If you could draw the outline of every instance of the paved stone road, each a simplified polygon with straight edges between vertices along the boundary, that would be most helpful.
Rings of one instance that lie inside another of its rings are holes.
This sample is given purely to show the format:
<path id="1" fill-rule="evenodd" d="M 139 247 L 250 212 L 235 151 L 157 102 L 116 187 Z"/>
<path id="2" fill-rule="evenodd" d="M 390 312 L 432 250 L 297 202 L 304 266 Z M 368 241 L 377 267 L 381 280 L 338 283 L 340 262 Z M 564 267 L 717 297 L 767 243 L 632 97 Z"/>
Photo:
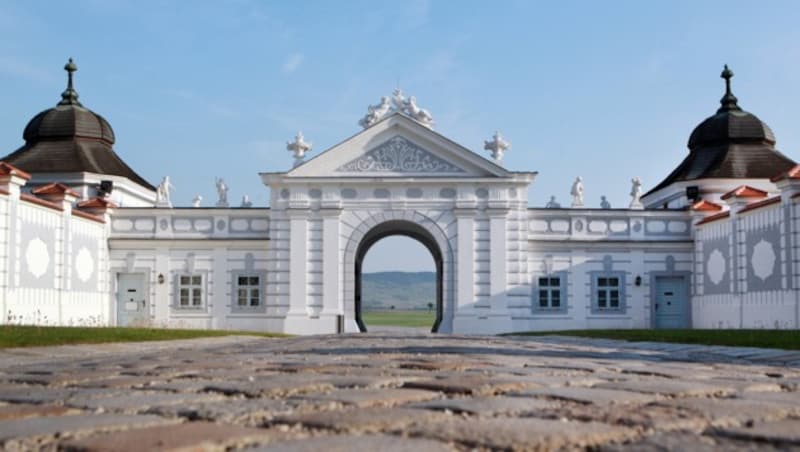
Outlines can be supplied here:
<path id="1" fill-rule="evenodd" d="M 335 451 L 356 450 L 395 451 L 596 449 L 601 450 L 800 450 L 800 355 L 784 351 L 603 341 L 556 337 L 532 338 L 462 337 L 381 333 L 377 334 L 273 339 L 234 337 L 170 342 L 19 349 L 0 351 L 0 447 L 9 450 L 186 450 Z"/>

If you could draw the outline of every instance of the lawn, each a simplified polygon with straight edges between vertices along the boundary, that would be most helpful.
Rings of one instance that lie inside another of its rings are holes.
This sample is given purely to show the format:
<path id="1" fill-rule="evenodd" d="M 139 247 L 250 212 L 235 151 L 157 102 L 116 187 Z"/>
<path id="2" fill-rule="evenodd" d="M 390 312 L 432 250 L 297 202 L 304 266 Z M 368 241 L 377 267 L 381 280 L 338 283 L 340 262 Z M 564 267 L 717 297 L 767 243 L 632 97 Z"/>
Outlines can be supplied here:
<path id="1" fill-rule="evenodd" d="M 76 344 L 89 344 L 115 342 L 130 342 L 187 339 L 206 337 L 216 337 L 234 335 L 251 335 L 267 337 L 278 337 L 285 336 L 279 334 L 233 331 L 148 328 L 102 327 L 46 327 L 5 325 L 0 327 L 0 348 Z"/>
<path id="2" fill-rule="evenodd" d="M 404 311 L 392 310 L 390 311 L 371 311 L 362 313 L 362 319 L 367 327 L 371 325 L 390 326 L 419 327 L 431 328 L 434 324 L 436 315 L 435 311 L 420 310 L 410 311 Z"/>
<path id="3" fill-rule="evenodd" d="M 528 336 L 551 335 L 560 335 L 633 341 L 671 342 L 676 343 L 711 345 L 775 348 L 794 350 L 800 350 L 800 330 L 711 330 L 695 329 L 689 330 L 681 329 L 669 330 L 635 329 L 633 330 L 578 330 L 511 333 L 506 335 L 524 335 Z"/>

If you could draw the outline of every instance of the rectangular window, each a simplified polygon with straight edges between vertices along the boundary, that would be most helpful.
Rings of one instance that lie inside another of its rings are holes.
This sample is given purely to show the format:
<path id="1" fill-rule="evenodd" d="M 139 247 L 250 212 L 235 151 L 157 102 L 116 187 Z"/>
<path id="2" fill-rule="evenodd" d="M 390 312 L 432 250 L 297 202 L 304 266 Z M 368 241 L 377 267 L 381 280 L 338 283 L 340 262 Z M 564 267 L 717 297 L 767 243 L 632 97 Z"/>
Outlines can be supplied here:
<path id="1" fill-rule="evenodd" d="M 597 310 L 619 310 L 623 307 L 621 299 L 623 291 L 622 282 L 620 277 L 604 276 L 596 276 L 595 279 L 594 303 Z"/>
<path id="2" fill-rule="evenodd" d="M 178 287 L 177 291 L 178 295 L 178 308 L 194 309 L 203 308 L 203 275 L 180 275 L 178 278 Z"/>
<path id="3" fill-rule="evenodd" d="M 253 308 L 257 308 L 262 305 L 261 294 L 261 276 L 245 275 L 240 275 L 235 278 L 236 284 L 235 292 L 236 294 L 236 308 L 242 309 Z"/>
<path id="4" fill-rule="evenodd" d="M 561 309 L 561 277 L 556 277 L 550 276 L 548 277 L 542 277 L 538 278 L 538 308 L 543 310 L 552 309 Z"/>

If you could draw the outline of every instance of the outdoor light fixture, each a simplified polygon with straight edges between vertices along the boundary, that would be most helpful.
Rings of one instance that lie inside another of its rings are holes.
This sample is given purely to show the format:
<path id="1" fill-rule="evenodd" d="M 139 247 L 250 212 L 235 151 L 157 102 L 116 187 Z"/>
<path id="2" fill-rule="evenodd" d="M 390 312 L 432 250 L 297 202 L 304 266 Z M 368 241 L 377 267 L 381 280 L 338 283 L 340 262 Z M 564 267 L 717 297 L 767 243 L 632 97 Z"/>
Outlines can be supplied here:
<path id="1" fill-rule="evenodd" d="M 157 280 L 158 284 L 164 284 L 165 280 L 164 275 L 160 273 L 159 273 L 157 277 Z"/>
<path id="2" fill-rule="evenodd" d="M 641 286 L 642 279 L 641 276 L 637 275 L 635 278 L 635 286 Z"/>

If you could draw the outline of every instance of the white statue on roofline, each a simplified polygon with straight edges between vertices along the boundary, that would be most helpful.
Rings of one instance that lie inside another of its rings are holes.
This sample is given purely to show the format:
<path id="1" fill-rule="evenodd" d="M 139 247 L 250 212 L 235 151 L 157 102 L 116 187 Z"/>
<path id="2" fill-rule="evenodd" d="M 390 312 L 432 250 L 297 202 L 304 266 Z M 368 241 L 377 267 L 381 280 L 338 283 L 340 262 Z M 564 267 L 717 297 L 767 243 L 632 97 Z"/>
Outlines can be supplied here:
<path id="1" fill-rule="evenodd" d="M 391 108 L 389 97 L 383 96 L 379 104 L 368 106 L 368 112 L 366 116 L 359 121 L 359 125 L 366 129 L 383 119 Z"/>
<path id="2" fill-rule="evenodd" d="M 636 210 L 645 209 L 641 201 L 642 191 L 642 183 L 639 177 L 635 177 L 631 180 L 632 186 L 630 194 L 631 198 L 631 202 L 629 206 L 630 209 L 638 209 Z"/>
<path id="3" fill-rule="evenodd" d="M 161 182 L 158 186 L 156 192 L 156 207 L 172 207 L 171 198 L 170 200 L 171 194 L 175 187 L 171 184 L 169 176 L 164 176 Z"/>
<path id="4" fill-rule="evenodd" d="M 219 207 L 228 207 L 229 205 L 227 201 L 227 197 L 228 187 L 225 182 L 223 178 L 215 178 L 215 185 L 217 190 L 218 196 L 218 200 L 216 206 Z"/>
<path id="5" fill-rule="evenodd" d="M 570 194 L 571 194 L 573 198 L 572 205 L 573 208 L 577 208 L 584 207 L 584 189 L 582 177 L 578 176 L 572 186 Z"/>

